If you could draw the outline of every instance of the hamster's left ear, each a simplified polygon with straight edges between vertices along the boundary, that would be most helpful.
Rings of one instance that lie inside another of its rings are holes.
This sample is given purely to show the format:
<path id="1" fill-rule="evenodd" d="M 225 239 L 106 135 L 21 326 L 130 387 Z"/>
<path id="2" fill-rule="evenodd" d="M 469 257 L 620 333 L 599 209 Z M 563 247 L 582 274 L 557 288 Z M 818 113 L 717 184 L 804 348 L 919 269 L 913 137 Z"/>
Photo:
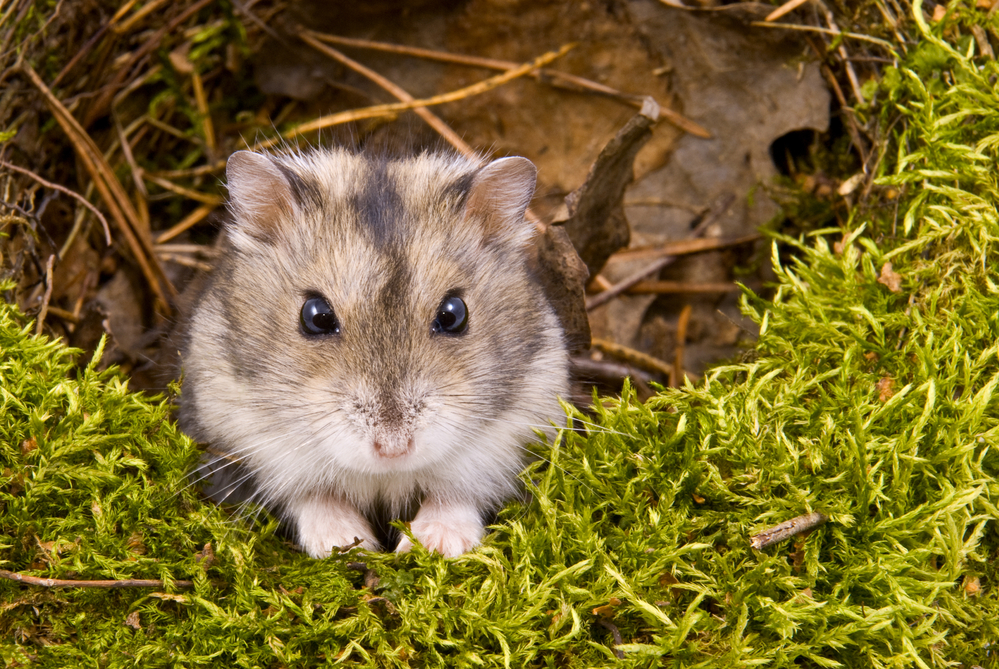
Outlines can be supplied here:
<path id="1" fill-rule="evenodd" d="M 525 212 L 535 192 L 537 169 L 528 159 L 521 157 L 509 157 L 496 160 L 483 167 L 474 176 L 466 198 L 465 211 L 466 217 L 480 222 L 485 232 L 486 241 L 500 240 L 520 246 L 526 246 L 535 234 L 534 225 L 524 220 Z"/>
<path id="2" fill-rule="evenodd" d="M 236 231 L 245 233 L 261 241 L 273 241 L 283 222 L 293 215 L 297 201 L 292 181 L 296 177 L 266 155 L 245 151 L 237 151 L 230 156 L 226 166 L 227 188 L 229 192 L 229 202 L 234 214 Z"/>

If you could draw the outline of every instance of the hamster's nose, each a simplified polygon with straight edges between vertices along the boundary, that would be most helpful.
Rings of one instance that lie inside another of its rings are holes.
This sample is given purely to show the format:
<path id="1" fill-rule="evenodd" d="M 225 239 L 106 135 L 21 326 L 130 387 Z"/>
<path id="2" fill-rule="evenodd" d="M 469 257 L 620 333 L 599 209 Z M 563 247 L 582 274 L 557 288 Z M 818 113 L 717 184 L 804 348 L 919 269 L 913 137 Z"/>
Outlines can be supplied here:
<path id="1" fill-rule="evenodd" d="M 373 446 L 377 455 L 384 458 L 394 458 L 404 456 L 413 450 L 413 438 L 409 436 L 399 438 L 391 438 L 391 437 L 375 439 Z"/>

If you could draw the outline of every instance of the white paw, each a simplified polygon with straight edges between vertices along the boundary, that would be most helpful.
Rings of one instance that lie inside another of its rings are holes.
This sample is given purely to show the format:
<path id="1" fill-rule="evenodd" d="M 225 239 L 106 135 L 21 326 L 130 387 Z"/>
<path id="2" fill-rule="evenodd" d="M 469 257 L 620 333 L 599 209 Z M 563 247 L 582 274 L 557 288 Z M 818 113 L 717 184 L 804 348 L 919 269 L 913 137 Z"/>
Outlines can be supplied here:
<path id="1" fill-rule="evenodd" d="M 355 545 L 368 550 L 375 550 L 379 548 L 378 542 L 367 520 L 354 508 L 344 503 L 326 498 L 313 498 L 299 503 L 292 511 L 295 522 L 298 543 L 309 556 L 315 558 L 324 558 L 329 556 L 334 548 L 344 548 Z"/>
<path id="2" fill-rule="evenodd" d="M 427 551 L 436 552 L 447 558 L 459 556 L 471 550 L 481 542 L 484 534 L 484 528 L 477 510 L 473 507 L 448 507 L 425 503 L 410 525 L 411 533 Z M 414 546 L 408 536 L 403 536 L 396 548 L 396 552 L 408 552 Z"/>

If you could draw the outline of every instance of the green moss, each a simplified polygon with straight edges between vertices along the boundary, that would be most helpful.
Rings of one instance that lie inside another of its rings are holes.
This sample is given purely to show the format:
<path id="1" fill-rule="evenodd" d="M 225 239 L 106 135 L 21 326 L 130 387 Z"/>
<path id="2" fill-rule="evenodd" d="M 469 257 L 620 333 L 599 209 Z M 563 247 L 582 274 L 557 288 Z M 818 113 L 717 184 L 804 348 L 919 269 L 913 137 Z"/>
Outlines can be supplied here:
<path id="1" fill-rule="evenodd" d="M 189 579 L 193 589 L 53 590 L 0 581 L 0 655 L 9 665 L 309 667 L 334 663 L 377 667 L 492 666 L 875 667 L 996 666 L 999 638 L 999 480 L 999 282 L 997 274 L 999 90 L 989 83 L 999 67 L 953 48 L 924 25 L 924 45 L 889 76 L 894 151 L 881 182 L 903 192 L 897 221 L 889 209 L 845 237 L 839 228 L 776 242 L 799 247 L 798 260 L 778 270 L 778 294 L 768 302 L 747 293 L 745 308 L 762 326 L 752 360 L 713 370 L 699 386 L 665 392 L 643 406 L 630 394 L 600 403 L 589 434 L 565 433 L 523 477 L 533 499 L 508 505 L 482 549 L 452 561 L 426 554 L 350 554 L 314 562 L 291 550 L 268 520 L 257 526 L 231 520 L 185 486 L 197 450 L 169 421 L 169 405 L 130 394 L 115 372 L 74 371 L 72 351 L 33 335 L 9 305 L 0 309 L 0 568 L 48 577 Z M 755 552 L 748 537 L 767 527 L 812 510 L 827 514 L 831 521 L 806 536 Z M 597 609 L 622 635 L 624 660 L 615 659 L 611 631 L 598 623 Z M 379 577 L 376 585 L 347 564 L 361 560 Z M 898 293 L 883 282 L 888 261 L 899 276 Z M 987 14 L 958 8 L 954 20 L 987 20 Z M 206 568 L 196 555 L 210 542 L 216 559 Z M 931 70 L 956 85 L 927 86 Z"/>

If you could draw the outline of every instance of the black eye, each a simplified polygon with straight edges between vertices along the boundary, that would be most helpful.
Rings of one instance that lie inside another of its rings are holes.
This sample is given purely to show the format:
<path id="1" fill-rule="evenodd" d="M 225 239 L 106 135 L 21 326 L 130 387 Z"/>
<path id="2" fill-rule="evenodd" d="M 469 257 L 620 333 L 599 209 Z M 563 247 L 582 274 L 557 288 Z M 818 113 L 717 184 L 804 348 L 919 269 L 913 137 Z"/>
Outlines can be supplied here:
<path id="1" fill-rule="evenodd" d="M 464 333 L 467 328 L 468 314 L 466 306 L 463 300 L 455 295 L 444 299 L 438 309 L 436 318 L 432 325 L 432 332 L 456 335 Z"/>
<path id="2" fill-rule="evenodd" d="M 332 308 L 323 297 L 311 297 L 306 300 L 302 307 L 300 318 L 301 329 L 306 335 L 323 335 L 338 334 L 340 330 L 340 325 Z"/>

